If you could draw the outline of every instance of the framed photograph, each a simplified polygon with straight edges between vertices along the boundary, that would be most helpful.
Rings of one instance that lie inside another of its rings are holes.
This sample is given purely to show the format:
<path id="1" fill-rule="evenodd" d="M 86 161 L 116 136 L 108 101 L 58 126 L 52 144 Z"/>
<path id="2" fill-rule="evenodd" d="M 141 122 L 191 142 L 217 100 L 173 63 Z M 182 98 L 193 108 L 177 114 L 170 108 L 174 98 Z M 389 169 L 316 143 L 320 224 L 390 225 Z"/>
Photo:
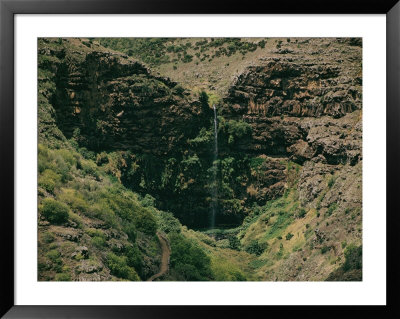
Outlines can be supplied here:
<path id="1" fill-rule="evenodd" d="M 311 1 L 239 6 L 205 2 L 198 7 L 183 1 L 1 1 L 1 48 L 0 103 L 2 206 L 2 309 L 3 318 L 128 318 L 229 316 L 240 312 L 243 316 L 260 311 L 271 314 L 306 315 L 311 311 L 349 317 L 366 313 L 389 318 L 399 315 L 395 291 L 397 280 L 393 259 L 398 241 L 393 232 L 399 221 L 395 214 L 399 153 L 399 26 L 400 5 L 395 1 L 329 1 L 317 4 Z"/>

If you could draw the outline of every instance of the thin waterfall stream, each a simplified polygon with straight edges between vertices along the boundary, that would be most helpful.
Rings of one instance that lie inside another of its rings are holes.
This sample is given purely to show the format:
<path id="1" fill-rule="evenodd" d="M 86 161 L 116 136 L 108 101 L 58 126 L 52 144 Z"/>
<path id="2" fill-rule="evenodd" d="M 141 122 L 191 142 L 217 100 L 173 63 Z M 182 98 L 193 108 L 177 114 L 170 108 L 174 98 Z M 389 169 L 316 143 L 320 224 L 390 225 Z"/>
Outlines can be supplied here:
<path id="1" fill-rule="evenodd" d="M 213 167 L 213 176 L 212 197 L 212 205 L 211 224 L 211 228 L 212 230 L 215 226 L 215 220 L 217 211 L 218 195 L 218 184 L 217 180 L 218 160 L 218 135 L 217 114 L 215 104 L 213 104 L 214 118 L 214 146 Z"/>

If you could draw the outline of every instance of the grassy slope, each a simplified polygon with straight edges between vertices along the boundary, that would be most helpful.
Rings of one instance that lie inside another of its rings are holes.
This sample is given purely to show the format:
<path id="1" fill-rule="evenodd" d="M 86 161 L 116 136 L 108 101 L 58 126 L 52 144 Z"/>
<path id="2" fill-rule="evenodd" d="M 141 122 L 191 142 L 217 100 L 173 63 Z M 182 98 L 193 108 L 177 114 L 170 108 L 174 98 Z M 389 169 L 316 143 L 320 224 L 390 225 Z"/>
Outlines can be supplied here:
<path id="1" fill-rule="evenodd" d="M 346 167 L 333 175 L 329 174 L 325 176 L 326 187 L 322 194 L 305 208 L 301 205 L 297 188 L 298 180 L 302 167 L 298 165 L 289 163 L 288 169 L 292 171 L 293 177 L 284 196 L 276 200 L 268 202 L 265 206 L 257 209 L 253 214 L 246 218 L 238 234 L 242 246 L 245 250 L 255 241 L 263 247 L 262 252 L 257 256 L 257 260 L 251 262 L 254 272 L 254 276 L 260 280 L 320 280 L 327 277 L 331 272 L 345 264 L 346 254 L 353 253 L 354 248 L 361 245 L 361 212 L 359 208 L 352 209 L 341 207 L 332 202 L 327 208 L 322 208 L 320 204 L 324 197 L 328 198 L 333 193 L 343 189 L 342 184 L 335 188 L 335 179 L 345 179 Z M 358 271 L 355 276 L 347 275 L 354 280 L 360 280 Z M 317 240 L 316 232 L 323 234 L 323 240 Z M 353 170 L 359 172 L 361 165 L 357 165 Z M 355 270 L 353 268 L 346 271 Z"/>
<path id="2" fill-rule="evenodd" d="M 111 280 L 120 279 L 139 280 L 138 274 L 143 280 L 154 272 L 159 262 L 159 251 L 158 242 L 155 236 L 156 222 L 152 212 L 141 203 L 138 196 L 123 187 L 116 179 L 109 176 L 90 159 L 85 159 L 82 155 L 71 149 L 52 149 L 39 144 L 38 162 L 39 166 L 38 191 L 39 201 L 39 213 L 38 217 L 39 229 L 38 253 L 39 280 L 59 280 L 63 279 L 80 280 Z M 67 217 L 58 220 L 54 218 L 63 205 L 67 210 Z M 147 265 L 141 261 L 144 255 L 151 259 Z M 51 211 L 47 213 L 47 206 L 52 202 Z M 115 265 L 111 266 L 112 258 L 116 259 Z M 82 270 L 90 266 L 94 269 Z M 80 247 L 85 247 L 83 253 Z M 133 255 L 128 258 L 122 256 Z"/>

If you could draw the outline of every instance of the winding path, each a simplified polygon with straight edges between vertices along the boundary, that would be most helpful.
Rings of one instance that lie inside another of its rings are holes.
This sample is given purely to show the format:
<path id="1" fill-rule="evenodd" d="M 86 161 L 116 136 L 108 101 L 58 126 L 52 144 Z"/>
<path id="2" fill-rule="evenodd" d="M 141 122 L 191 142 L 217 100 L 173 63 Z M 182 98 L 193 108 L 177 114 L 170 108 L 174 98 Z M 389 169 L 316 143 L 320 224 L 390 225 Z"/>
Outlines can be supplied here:
<path id="1" fill-rule="evenodd" d="M 160 242 L 162 251 L 162 255 L 161 262 L 160 271 L 156 274 L 149 278 L 147 281 L 152 281 L 161 276 L 165 274 L 169 269 L 170 250 L 169 243 L 166 237 L 160 233 L 158 232 L 157 231 L 157 236 Z"/>

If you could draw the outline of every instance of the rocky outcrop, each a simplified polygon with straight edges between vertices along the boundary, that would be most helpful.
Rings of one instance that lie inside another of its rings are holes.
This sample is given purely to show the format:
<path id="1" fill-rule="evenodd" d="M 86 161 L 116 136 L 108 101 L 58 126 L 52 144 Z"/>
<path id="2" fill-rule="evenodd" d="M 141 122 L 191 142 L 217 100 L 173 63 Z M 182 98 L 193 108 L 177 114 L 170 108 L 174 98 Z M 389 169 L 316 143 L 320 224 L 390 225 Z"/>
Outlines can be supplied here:
<path id="1" fill-rule="evenodd" d="M 226 118 L 245 122 L 251 125 L 252 131 L 251 139 L 235 146 L 239 151 L 256 156 L 263 155 L 283 158 L 284 161 L 290 160 L 302 165 L 309 163 L 322 166 L 322 171 L 306 180 L 309 186 L 303 185 L 299 188 L 300 192 L 318 192 L 318 185 L 322 180 L 324 175 L 337 165 L 341 164 L 354 166 L 362 160 L 362 124 L 361 55 L 359 50 L 353 49 L 346 58 L 346 63 L 338 63 L 338 52 L 332 51 L 332 57 L 316 59 L 304 52 L 280 52 L 279 54 L 293 53 L 286 57 L 275 57 L 261 58 L 258 63 L 250 66 L 236 78 L 223 102 L 221 113 Z M 282 191 L 276 191 L 276 186 L 285 184 L 287 180 L 286 174 L 279 174 L 274 184 L 258 184 L 256 198 L 268 200 L 282 195 Z M 268 176 L 275 171 L 271 168 L 264 171 L 264 175 Z M 358 46 L 358 41 L 353 41 L 351 45 Z"/>
<path id="2" fill-rule="evenodd" d="M 201 102 L 188 99 L 188 93 L 175 83 L 166 78 L 154 74 L 142 64 L 122 54 L 108 51 L 100 47 L 93 47 L 82 52 L 71 49 L 80 44 L 64 40 L 59 46 L 49 49 L 49 43 L 44 43 L 42 48 L 39 42 L 39 55 L 42 61 L 39 67 L 54 72 L 55 89 L 49 100 L 54 108 L 56 121 L 58 126 L 67 138 L 76 137 L 80 145 L 96 151 L 109 150 L 129 150 L 136 153 L 146 154 L 163 155 L 179 150 L 189 137 L 193 137 L 204 118 Z M 54 57 L 62 57 L 62 60 L 49 60 Z"/>
<path id="3" fill-rule="evenodd" d="M 238 76 L 229 90 L 228 96 L 224 101 L 230 105 L 230 112 L 242 115 L 247 114 L 255 114 L 263 116 L 277 116 L 281 115 L 303 117 L 319 117 L 323 115 L 327 115 L 337 118 L 361 108 L 361 77 L 354 78 L 349 76 L 350 71 L 341 69 L 337 64 L 333 65 L 328 63 L 309 62 L 301 63 L 295 62 L 290 58 L 274 58 L 262 60 L 260 65 L 248 67 L 243 73 Z"/>

